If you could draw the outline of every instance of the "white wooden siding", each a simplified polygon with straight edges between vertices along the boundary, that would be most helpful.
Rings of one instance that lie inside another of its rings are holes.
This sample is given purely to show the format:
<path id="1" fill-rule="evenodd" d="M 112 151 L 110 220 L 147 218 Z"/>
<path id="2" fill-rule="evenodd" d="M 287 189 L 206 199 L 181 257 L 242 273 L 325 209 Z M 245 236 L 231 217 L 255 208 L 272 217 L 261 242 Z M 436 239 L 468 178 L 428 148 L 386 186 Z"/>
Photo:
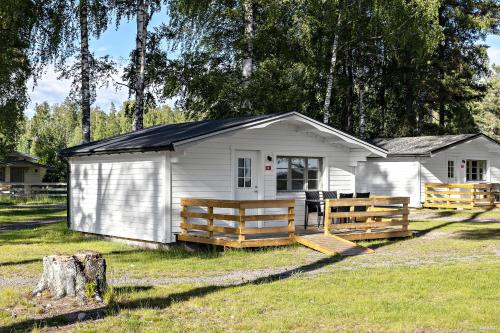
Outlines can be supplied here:
<path id="1" fill-rule="evenodd" d="M 335 190 L 339 192 L 354 192 L 354 177 L 349 148 L 341 145 L 328 144 L 311 134 L 297 131 L 292 127 L 282 123 L 277 123 L 264 128 L 243 130 L 230 136 L 216 137 L 199 143 L 186 149 L 184 153 L 174 159 L 172 166 L 172 208 L 173 232 L 178 233 L 180 221 L 180 198 L 185 197 L 228 199 L 234 199 L 234 177 L 232 159 L 235 150 L 252 150 L 259 151 L 260 164 L 258 168 L 261 176 L 259 199 L 296 198 L 296 225 L 302 225 L 304 218 L 304 192 L 277 193 L 276 188 L 275 162 L 277 156 L 300 156 L 319 157 L 323 158 L 322 190 Z M 268 155 L 273 157 L 273 167 L 271 172 L 264 172 L 264 161 Z M 266 225 L 274 225 L 274 222 L 266 222 Z"/>
<path id="2" fill-rule="evenodd" d="M 374 161 L 360 162 L 356 168 L 356 192 L 369 192 L 373 195 L 392 196 L 406 196 L 410 197 L 410 205 L 414 207 L 419 207 L 419 188 L 418 184 L 419 170 L 419 162 L 411 159 L 396 159 L 392 158 L 388 161 L 382 161 L 378 160 Z"/>
<path id="3" fill-rule="evenodd" d="M 456 159 L 457 163 L 455 170 L 458 176 L 457 183 L 466 183 L 466 164 L 461 162 L 468 159 L 483 160 L 488 160 L 488 171 L 486 177 L 486 181 L 496 183 L 500 182 L 500 151 L 499 147 L 483 138 L 479 138 L 472 141 L 467 142 L 443 151 L 435 155 L 429 159 L 422 160 L 421 173 L 421 201 L 425 201 L 425 183 L 448 183 L 447 172 L 447 160 Z"/>
<path id="4" fill-rule="evenodd" d="M 425 199 L 425 183 L 449 183 L 447 164 L 449 160 L 456 160 L 455 170 L 457 177 L 456 183 L 466 183 L 466 165 L 461 162 L 469 159 L 488 160 L 488 170 L 485 181 L 496 183 L 500 183 L 500 150 L 498 146 L 481 137 L 471 141 L 461 144 L 438 153 L 429 158 L 420 158 L 414 157 L 378 159 L 359 163 L 356 172 L 356 191 L 369 191 L 375 194 L 390 195 L 409 195 L 411 199 L 410 206 L 418 207 Z"/>
<path id="5" fill-rule="evenodd" d="M 168 187 L 168 169 L 167 158 L 165 153 L 137 153 L 114 155 L 71 158 L 71 213 L 71 229 L 79 231 L 133 239 L 160 242 L 169 242 L 171 233 L 167 221 Z"/>

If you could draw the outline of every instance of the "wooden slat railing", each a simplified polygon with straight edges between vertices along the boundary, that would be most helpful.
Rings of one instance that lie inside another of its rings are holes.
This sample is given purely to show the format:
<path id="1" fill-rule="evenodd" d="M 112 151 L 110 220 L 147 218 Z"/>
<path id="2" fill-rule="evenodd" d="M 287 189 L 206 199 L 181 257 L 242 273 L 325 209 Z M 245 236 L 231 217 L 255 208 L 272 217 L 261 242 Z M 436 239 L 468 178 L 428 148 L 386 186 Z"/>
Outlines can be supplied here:
<path id="1" fill-rule="evenodd" d="M 8 183 L 0 183 L 0 194 L 13 196 L 20 197 L 34 197 L 38 196 L 59 197 L 63 197 L 67 196 L 67 188 L 66 183 L 14 183 L 10 182 Z"/>
<path id="2" fill-rule="evenodd" d="M 495 195 L 497 192 L 495 184 L 491 183 L 467 184 L 455 184 L 429 183 L 425 185 L 425 200 L 424 207 L 429 208 L 456 208 L 471 209 L 479 207 L 484 208 L 490 208 L 495 206 Z"/>
<path id="3" fill-rule="evenodd" d="M 408 230 L 409 218 L 408 197 L 372 197 L 370 198 L 336 199 L 329 199 L 325 201 L 325 222 L 324 231 L 325 235 L 335 234 L 349 240 L 354 240 L 397 237 L 405 237 L 412 233 Z M 334 207 L 350 207 L 350 211 L 346 212 L 331 212 Z M 362 206 L 367 207 L 367 211 L 354 211 L 355 206 L 359 207 Z"/>
<path id="4" fill-rule="evenodd" d="M 181 215 L 182 220 L 181 227 L 181 233 L 178 237 L 179 240 L 233 247 L 246 247 L 287 245 L 294 242 L 295 228 L 295 199 L 273 200 L 226 200 L 182 198 L 181 203 L 182 208 Z M 246 222 L 286 221 L 287 226 L 271 227 L 247 227 Z M 248 209 L 274 209 L 272 208 L 286 209 L 286 213 L 278 214 L 249 214 Z M 215 209 L 234 209 L 237 214 L 218 213 L 214 212 Z M 232 221 L 233 227 L 215 225 L 215 221 Z M 264 234 L 284 234 L 287 236 L 277 237 L 258 237 Z M 190 219 L 205 219 L 206 223 L 190 223 Z M 193 207 L 204 210 L 203 212 L 188 210 Z M 258 236 L 251 239 L 246 238 L 252 236 Z"/>

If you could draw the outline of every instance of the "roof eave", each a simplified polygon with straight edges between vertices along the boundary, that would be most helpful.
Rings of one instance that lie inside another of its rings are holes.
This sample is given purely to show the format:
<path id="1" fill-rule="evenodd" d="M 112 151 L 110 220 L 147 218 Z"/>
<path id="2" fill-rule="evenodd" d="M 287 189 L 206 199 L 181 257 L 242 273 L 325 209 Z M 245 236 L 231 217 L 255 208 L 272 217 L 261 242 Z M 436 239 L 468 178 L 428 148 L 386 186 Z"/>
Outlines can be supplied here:
<path id="1" fill-rule="evenodd" d="M 173 146 L 171 145 L 153 147 L 143 148 L 121 149 L 116 149 L 96 150 L 92 150 L 84 152 L 65 152 L 64 150 L 60 151 L 58 155 L 61 157 L 74 157 L 79 156 L 102 155 L 122 154 L 129 153 L 140 153 L 160 151 L 174 151 Z"/>

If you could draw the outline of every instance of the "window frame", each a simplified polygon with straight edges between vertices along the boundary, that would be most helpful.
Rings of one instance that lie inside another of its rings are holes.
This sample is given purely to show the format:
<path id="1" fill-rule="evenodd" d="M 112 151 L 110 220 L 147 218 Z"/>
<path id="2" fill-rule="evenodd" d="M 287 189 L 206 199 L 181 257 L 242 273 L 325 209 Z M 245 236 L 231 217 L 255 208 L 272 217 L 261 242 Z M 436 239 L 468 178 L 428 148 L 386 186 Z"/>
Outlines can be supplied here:
<path id="1" fill-rule="evenodd" d="M 487 178 L 488 166 L 488 161 L 486 160 L 467 159 L 466 162 L 466 182 L 485 182 Z M 475 167 L 477 172 L 473 173 L 472 171 L 474 167 L 472 165 L 475 161 L 477 164 Z M 476 175 L 476 179 L 473 179 L 472 175 Z M 482 164 L 485 163 L 481 167 L 480 163 Z M 483 176 L 481 177 L 478 176 Z"/>
<path id="2" fill-rule="evenodd" d="M 448 160 L 447 163 L 447 173 L 448 179 L 455 179 L 455 161 L 453 160 Z M 451 176 L 449 175 L 451 174 Z M 451 173 L 450 172 L 451 170 Z"/>
<path id="3" fill-rule="evenodd" d="M 252 174 L 252 158 L 248 157 L 238 157 L 237 160 L 237 170 L 236 181 L 236 185 L 238 189 L 248 189 L 253 187 Z M 240 176 L 239 173 L 240 169 L 243 170 L 243 176 Z M 243 186 L 240 186 L 240 179 L 244 180 L 243 181 Z M 243 166 L 239 165 L 240 160 L 243 160 Z M 249 174 L 247 175 L 245 171 L 246 171 L 248 166 Z M 247 186 L 247 181 L 249 181 L 249 186 Z M 250 163 L 246 164 L 247 160 Z"/>
<path id="4" fill-rule="evenodd" d="M 321 190 L 322 186 L 322 178 L 323 158 L 314 156 L 300 156 L 280 155 L 276 157 L 276 189 L 277 193 L 293 193 L 307 191 L 317 191 Z M 292 159 L 304 159 L 304 167 L 303 171 L 304 175 L 303 181 L 304 183 L 302 189 L 293 189 L 292 166 Z M 278 159 L 288 159 L 287 178 L 287 190 L 282 190 L 278 189 L 278 171 L 285 168 L 278 168 Z M 309 159 L 318 160 L 318 168 L 309 168 Z M 309 180 L 317 180 L 317 188 L 313 189 L 309 189 Z M 317 178 L 313 178 L 309 179 L 309 171 L 312 170 L 317 171 Z"/>

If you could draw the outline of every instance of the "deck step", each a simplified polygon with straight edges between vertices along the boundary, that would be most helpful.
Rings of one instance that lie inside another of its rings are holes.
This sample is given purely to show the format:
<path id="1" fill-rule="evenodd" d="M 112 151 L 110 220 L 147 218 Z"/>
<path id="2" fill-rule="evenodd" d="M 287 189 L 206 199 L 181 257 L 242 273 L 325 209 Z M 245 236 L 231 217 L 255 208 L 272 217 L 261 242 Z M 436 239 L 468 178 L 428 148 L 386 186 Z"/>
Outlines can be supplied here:
<path id="1" fill-rule="evenodd" d="M 359 245 L 355 243 L 333 235 L 327 235 L 317 233 L 319 234 L 311 234 L 296 236 L 295 237 L 296 242 L 310 248 L 328 255 L 332 255 L 351 256 L 363 254 L 373 253 L 374 251 L 368 248 Z"/>

